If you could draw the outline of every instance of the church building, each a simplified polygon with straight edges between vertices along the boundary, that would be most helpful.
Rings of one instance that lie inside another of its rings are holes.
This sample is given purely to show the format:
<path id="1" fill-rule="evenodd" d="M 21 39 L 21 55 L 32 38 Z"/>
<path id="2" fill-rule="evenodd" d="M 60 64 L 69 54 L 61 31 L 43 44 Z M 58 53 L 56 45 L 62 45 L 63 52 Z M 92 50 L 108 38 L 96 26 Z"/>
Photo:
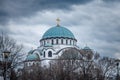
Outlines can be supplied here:
<path id="1" fill-rule="evenodd" d="M 57 25 L 49 29 L 43 34 L 42 39 L 40 39 L 40 46 L 36 49 L 29 51 L 25 62 L 27 63 L 24 63 L 28 66 L 35 64 L 39 64 L 40 62 L 38 61 L 43 60 L 47 60 L 47 61 L 51 59 L 57 59 L 62 55 L 62 51 L 63 51 L 68 48 L 74 48 L 79 49 L 79 47 L 77 45 L 77 41 L 74 35 L 70 30 L 65 27 L 64 27 L 59 24 L 60 20 L 58 18 L 57 20 Z M 89 49 L 89 48 L 90 47 L 86 48 Z"/>

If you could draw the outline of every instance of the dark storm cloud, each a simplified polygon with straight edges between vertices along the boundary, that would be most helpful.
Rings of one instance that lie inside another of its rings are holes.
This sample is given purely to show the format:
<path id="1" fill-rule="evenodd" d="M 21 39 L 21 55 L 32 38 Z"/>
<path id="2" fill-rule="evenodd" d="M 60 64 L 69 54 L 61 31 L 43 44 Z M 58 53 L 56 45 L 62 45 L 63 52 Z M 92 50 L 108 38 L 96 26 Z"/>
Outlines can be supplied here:
<path id="1" fill-rule="evenodd" d="M 0 0 L 0 24 L 4 24 L 11 18 L 17 18 L 21 17 L 28 16 L 32 15 L 39 10 L 40 11 L 44 10 L 48 9 L 46 10 L 53 9 L 66 9 L 66 10 L 70 8 L 71 5 L 82 4 L 88 3 L 89 2 L 93 0 Z"/>
<path id="2" fill-rule="evenodd" d="M 70 30 L 73 32 L 76 37 L 78 41 L 78 45 L 80 45 L 80 47 L 84 47 L 86 43 L 88 46 L 96 51 L 98 51 L 101 55 L 105 56 L 118 57 L 119 59 L 120 53 L 120 44 L 119 46 L 120 40 L 120 13 L 120 7 L 119 0 L 78 0 L 62 0 L 14 0 L 1 0 L 0 5 L 0 24 L 6 24 L 6 25 L 0 25 L 0 31 L 3 30 L 10 33 L 8 34 L 19 42 L 24 44 L 28 49 L 26 50 L 30 50 L 31 47 L 36 47 L 40 45 L 38 45 L 38 41 L 42 36 L 45 31 L 55 24 L 55 21 L 56 17 L 60 17 L 61 21 L 61 25 L 63 25 L 68 28 L 72 28 Z M 30 36 L 33 35 L 34 33 L 34 36 Z M 9 21 L 8 25 L 7 23 Z"/>
<path id="3" fill-rule="evenodd" d="M 120 31 L 119 33 L 120 29 L 120 24 L 118 23 L 117 23 L 114 25 L 108 24 L 108 25 L 104 23 L 102 24 L 95 25 L 98 27 L 94 27 L 94 29 L 93 36 L 98 39 L 101 40 L 101 39 L 108 42 L 112 43 L 113 42 L 120 42 L 120 38 L 117 36 L 120 36 Z M 120 19 L 116 19 L 118 18 L 115 19 L 119 21 Z"/>

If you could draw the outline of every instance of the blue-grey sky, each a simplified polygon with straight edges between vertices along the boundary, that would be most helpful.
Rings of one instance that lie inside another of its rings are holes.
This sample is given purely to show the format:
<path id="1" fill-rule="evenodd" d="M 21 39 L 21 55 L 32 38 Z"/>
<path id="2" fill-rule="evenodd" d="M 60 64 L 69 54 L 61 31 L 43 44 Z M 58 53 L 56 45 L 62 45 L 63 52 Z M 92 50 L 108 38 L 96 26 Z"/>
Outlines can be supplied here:
<path id="1" fill-rule="evenodd" d="M 113 57 L 120 58 L 120 0 L 0 0 L 0 31 L 3 31 L 7 33 L 19 43 L 25 45 L 25 48 L 26 52 L 30 50 L 33 46 L 33 48 L 37 48 L 39 45 L 39 41 L 46 30 L 56 25 L 56 21 L 55 21 L 58 16 L 61 20 L 60 24 L 65 27 L 72 31 L 78 41 L 78 47 L 79 45 L 82 49 L 86 44 L 91 48 L 98 52 L 103 56 L 108 56 Z"/>

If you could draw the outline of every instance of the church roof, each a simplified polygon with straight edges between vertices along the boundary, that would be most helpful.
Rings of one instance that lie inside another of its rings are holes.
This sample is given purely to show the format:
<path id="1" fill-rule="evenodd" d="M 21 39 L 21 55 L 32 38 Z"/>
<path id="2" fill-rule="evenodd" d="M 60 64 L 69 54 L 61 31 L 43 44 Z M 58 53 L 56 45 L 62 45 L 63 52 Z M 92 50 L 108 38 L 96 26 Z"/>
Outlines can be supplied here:
<path id="1" fill-rule="evenodd" d="M 85 50 L 92 50 L 87 46 L 86 46 L 82 49 Z"/>
<path id="2" fill-rule="evenodd" d="M 75 39 L 75 38 L 72 32 L 66 28 L 59 25 L 56 26 L 51 28 L 46 31 L 43 36 L 42 39 L 51 38 L 62 37 L 66 38 L 70 38 Z"/>
<path id="3" fill-rule="evenodd" d="M 28 54 L 27 58 L 25 59 L 29 61 L 34 60 L 40 60 L 39 56 L 36 54 Z"/>

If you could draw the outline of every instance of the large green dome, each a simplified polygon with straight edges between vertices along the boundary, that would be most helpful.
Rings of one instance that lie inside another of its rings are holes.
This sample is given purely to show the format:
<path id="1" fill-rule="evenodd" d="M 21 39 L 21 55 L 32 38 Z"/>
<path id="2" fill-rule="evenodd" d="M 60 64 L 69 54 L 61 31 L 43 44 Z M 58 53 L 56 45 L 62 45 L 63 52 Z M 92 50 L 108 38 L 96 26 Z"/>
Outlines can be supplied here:
<path id="1" fill-rule="evenodd" d="M 66 28 L 58 25 L 56 26 L 51 28 L 46 31 L 43 36 L 42 39 L 51 38 L 62 37 L 66 38 L 70 38 L 75 39 L 75 38 L 72 32 Z"/>

